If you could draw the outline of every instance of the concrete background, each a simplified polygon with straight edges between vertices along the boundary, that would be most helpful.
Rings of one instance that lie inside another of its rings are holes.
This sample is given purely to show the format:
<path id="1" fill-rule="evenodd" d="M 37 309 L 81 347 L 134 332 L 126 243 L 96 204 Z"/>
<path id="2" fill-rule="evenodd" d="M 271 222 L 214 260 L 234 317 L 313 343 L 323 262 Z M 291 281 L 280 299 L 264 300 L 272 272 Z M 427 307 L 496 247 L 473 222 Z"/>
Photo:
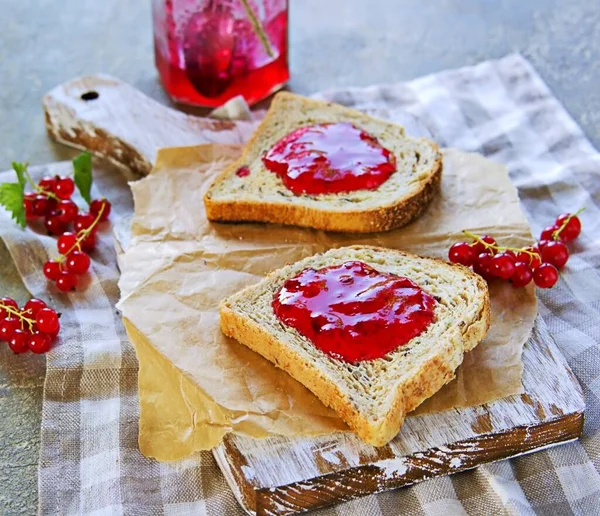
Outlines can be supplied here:
<path id="1" fill-rule="evenodd" d="M 463 66 L 518 51 L 526 55 L 596 146 L 600 148 L 600 3 L 587 0 L 290 0 L 290 35 L 291 89 L 304 94 L 335 87 L 400 81 L 449 68 Z M 0 0 L 0 169 L 9 169 L 12 159 L 37 164 L 71 158 L 75 153 L 46 139 L 40 100 L 44 92 L 78 75 L 105 72 L 118 77 L 160 101 L 170 103 L 162 91 L 153 65 L 150 0 L 121 0 Z M 37 468 L 42 392 L 45 364 L 43 356 L 13 356 L 6 346 L 0 346 L 0 514 L 35 514 L 37 505 Z M 0 296 L 9 295 L 21 301 L 28 298 L 4 245 L 0 243 Z"/>

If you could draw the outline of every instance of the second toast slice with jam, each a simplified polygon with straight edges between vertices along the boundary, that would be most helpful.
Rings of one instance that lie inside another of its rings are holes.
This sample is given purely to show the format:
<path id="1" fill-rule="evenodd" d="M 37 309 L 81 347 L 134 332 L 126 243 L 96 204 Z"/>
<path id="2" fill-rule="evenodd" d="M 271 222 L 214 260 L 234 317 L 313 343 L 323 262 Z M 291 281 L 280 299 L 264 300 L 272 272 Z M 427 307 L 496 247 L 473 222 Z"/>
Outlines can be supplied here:
<path id="1" fill-rule="evenodd" d="M 452 379 L 466 352 L 474 348 L 486 335 L 490 322 L 490 308 L 487 284 L 480 276 L 463 266 L 383 248 L 364 246 L 353 246 L 333 250 L 304 259 L 273 272 L 262 281 L 223 300 L 220 308 L 221 328 L 224 334 L 239 341 L 284 370 L 310 390 L 326 405 L 335 410 L 343 421 L 364 441 L 381 447 L 395 437 L 403 423 L 405 416 Z"/>
<path id="2" fill-rule="evenodd" d="M 408 137 L 401 126 L 372 117 L 354 109 L 283 92 L 276 95 L 265 118 L 245 147 L 242 156 L 216 179 L 205 195 L 204 202 L 208 219 L 214 221 L 245 221 L 278 223 L 332 231 L 361 233 L 385 231 L 403 226 L 421 214 L 439 191 L 442 169 L 442 157 L 436 144 L 426 139 Z"/>

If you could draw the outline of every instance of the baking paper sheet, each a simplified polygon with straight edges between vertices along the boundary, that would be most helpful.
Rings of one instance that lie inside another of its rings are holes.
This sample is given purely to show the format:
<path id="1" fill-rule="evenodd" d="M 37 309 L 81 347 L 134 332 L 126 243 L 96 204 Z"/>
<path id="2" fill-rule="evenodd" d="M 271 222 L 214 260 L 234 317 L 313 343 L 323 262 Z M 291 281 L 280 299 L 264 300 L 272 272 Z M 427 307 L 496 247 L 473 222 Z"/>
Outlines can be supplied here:
<path id="1" fill-rule="evenodd" d="M 401 230 L 371 235 L 343 235 L 276 225 L 208 223 L 201 199 L 215 175 L 240 155 L 236 146 L 208 145 L 162 150 L 151 175 L 132 184 L 136 208 L 125 252 L 120 255 L 122 299 L 118 306 L 139 359 L 140 447 L 143 454 L 163 461 L 174 460 L 217 446 L 229 431 L 261 438 L 270 435 L 312 435 L 344 430 L 346 426 L 307 389 L 260 356 L 220 333 L 218 303 L 226 296 L 256 282 L 272 270 L 312 254 L 343 245 L 366 244 L 395 248 L 444 259 L 451 244 L 463 239 L 462 229 L 491 234 L 503 245 L 522 246 L 532 242 L 528 224 L 520 208 L 517 194 L 504 167 L 480 156 L 453 150 L 445 150 L 442 193 L 419 220 Z M 416 413 L 475 405 L 521 392 L 521 350 L 531 331 L 537 310 L 534 288 L 516 289 L 505 283 L 491 284 L 492 322 L 487 338 L 467 356 L 454 381 L 417 409 Z"/>

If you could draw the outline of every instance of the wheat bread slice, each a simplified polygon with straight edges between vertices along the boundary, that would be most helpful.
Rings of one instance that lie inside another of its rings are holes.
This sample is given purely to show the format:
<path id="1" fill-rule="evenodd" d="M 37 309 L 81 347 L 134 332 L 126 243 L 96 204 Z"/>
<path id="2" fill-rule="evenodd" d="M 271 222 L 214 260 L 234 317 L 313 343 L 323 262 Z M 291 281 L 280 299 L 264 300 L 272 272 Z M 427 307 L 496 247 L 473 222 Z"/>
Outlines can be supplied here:
<path id="1" fill-rule="evenodd" d="M 304 259 L 273 272 L 258 284 L 246 288 L 222 301 L 220 308 L 221 328 L 224 334 L 237 340 L 263 356 L 284 370 L 314 393 L 323 403 L 337 412 L 342 420 L 364 441 L 375 446 L 383 446 L 397 435 L 407 414 L 451 380 L 465 353 L 475 347 L 486 335 L 490 321 L 490 308 L 487 284 L 480 276 L 463 266 L 383 248 L 364 246 L 354 246 L 336 249 Z M 278 320 L 271 306 L 274 295 L 285 281 L 308 267 L 318 269 L 352 260 L 362 261 L 380 271 L 407 277 L 436 298 L 435 319 L 422 334 L 380 359 L 351 364 L 329 357 L 293 328 Z"/>
<path id="2" fill-rule="evenodd" d="M 245 147 L 241 157 L 217 177 L 204 196 L 207 219 L 214 221 L 246 221 L 279 223 L 332 231 L 365 233 L 389 230 L 403 226 L 421 214 L 439 191 L 442 169 L 442 157 L 436 144 L 424 138 L 417 139 L 408 137 L 401 126 L 369 116 L 361 112 L 338 105 L 285 92 L 276 95 L 266 116 Z M 396 156 L 397 170 L 375 190 L 361 190 L 345 193 L 309 195 L 296 195 L 284 185 L 280 177 L 265 167 L 261 158 L 276 142 L 297 128 L 327 122 L 348 122 L 376 137 L 381 144 Z M 250 174 L 241 178 L 235 173 L 241 166 L 247 166 Z"/>

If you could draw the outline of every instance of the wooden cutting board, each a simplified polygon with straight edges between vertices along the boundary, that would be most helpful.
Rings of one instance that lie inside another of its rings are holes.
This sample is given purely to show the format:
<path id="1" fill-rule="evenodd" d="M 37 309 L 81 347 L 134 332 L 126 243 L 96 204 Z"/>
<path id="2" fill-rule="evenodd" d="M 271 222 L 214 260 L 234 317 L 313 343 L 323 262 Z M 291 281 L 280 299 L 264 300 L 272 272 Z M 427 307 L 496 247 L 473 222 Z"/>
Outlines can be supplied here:
<path id="1" fill-rule="evenodd" d="M 339 434 L 314 438 L 292 439 L 281 437 L 258 440 L 237 436 L 229 437 L 213 454 L 242 507 L 250 514 L 267 515 L 291 514 L 329 505 L 360 496 L 405 486 L 437 476 L 460 472 L 490 462 L 520 455 L 576 439 L 582 434 L 585 403 L 581 388 L 546 328 L 542 319 L 538 317 L 531 337 L 523 349 L 523 394 L 476 407 L 408 418 L 400 434 L 386 446 L 378 449 L 365 444 L 351 434 Z M 43 99 L 48 133 L 59 141 L 106 157 L 142 175 L 149 173 L 158 148 L 206 143 L 244 143 L 256 125 L 253 121 L 235 122 L 194 117 L 160 105 L 133 88 L 111 77 L 95 76 L 75 80 L 54 89 Z"/>

